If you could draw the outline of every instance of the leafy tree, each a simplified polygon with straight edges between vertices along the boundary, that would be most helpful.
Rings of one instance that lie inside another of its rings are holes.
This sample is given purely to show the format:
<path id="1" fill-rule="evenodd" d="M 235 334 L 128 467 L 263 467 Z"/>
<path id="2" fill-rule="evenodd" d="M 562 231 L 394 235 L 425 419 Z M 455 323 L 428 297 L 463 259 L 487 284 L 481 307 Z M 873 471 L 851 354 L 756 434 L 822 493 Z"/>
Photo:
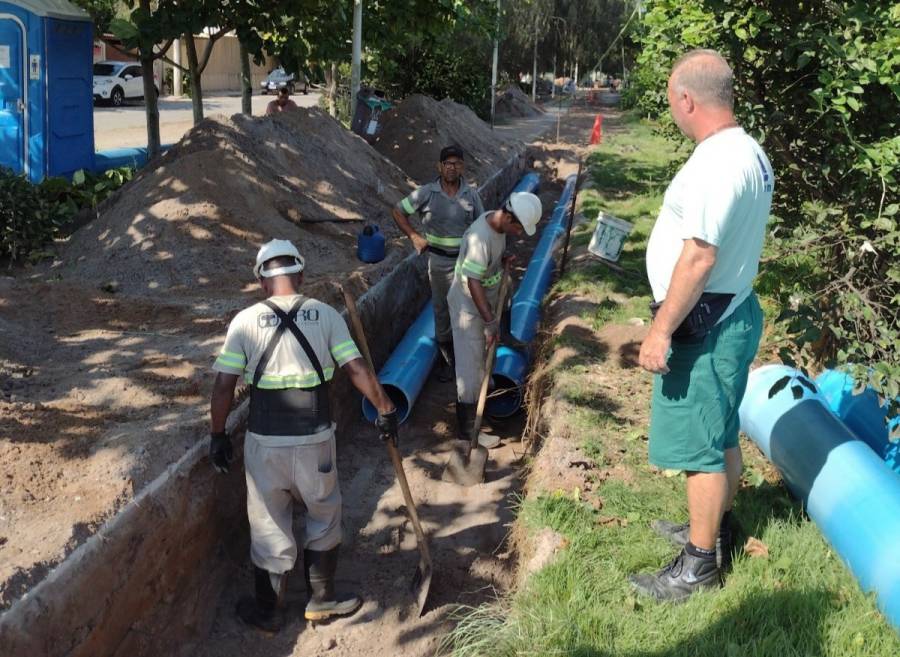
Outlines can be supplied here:
<path id="1" fill-rule="evenodd" d="M 764 142 L 777 176 L 770 254 L 764 261 L 758 286 L 778 301 L 783 311 L 778 318 L 782 359 L 802 365 L 845 366 L 892 402 L 892 413 L 896 413 L 900 386 L 900 240 L 897 172 L 900 150 L 900 3 L 885 0 L 782 3 L 774 0 L 653 0 L 637 37 L 643 47 L 628 101 L 649 115 L 666 116 L 665 83 L 673 59 L 692 47 L 715 47 L 727 57 L 735 69 L 736 110 L 742 124 Z"/>

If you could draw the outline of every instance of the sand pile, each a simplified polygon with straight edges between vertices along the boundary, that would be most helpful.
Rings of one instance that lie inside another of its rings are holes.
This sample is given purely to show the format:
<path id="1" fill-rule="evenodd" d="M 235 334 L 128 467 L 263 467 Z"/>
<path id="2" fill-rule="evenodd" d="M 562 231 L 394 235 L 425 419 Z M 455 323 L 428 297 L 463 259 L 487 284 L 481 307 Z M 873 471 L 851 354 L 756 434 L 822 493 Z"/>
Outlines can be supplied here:
<path id="1" fill-rule="evenodd" d="M 248 272 L 260 244 L 274 237 L 293 239 L 306 257 L 309 276 L 345 276 L 362 265 L 355 257 L 356 236 L 363 226 L 359 220 L 377 221 L 390 239 L 399 235 L 388 215 L 393 204 L 413 188 L 402 171 L 325 113 L 313 107 L 266 118 L 240 116 L 208 118 L 185 135 L 182 141 L 137 177 L 98 218 L 72 235 L 52 273 L 130 295 L 171 297 L 232 296 L 247 283 Z M 389 249 L 388 265 L 406 254 L 402 248 Z"/>
<path id="2" fill-rule="evenodd" d="M 466 152 L 466 175 L 470 183 L 482 184 L 524 146 L 500 137 L 468 107 L 446 99 L 439 102 L 427 96 L 414 94 L 385 114 L 383 126 L 374 148 L 396 164 L 418 183 L 431 182 L 437 175 L 436 167 L 440 151 L 445 145 L 458 144 Z"/>
<path id="3" fill-rule="evenodd" d="M 516 85 L 511 85 L 506 89 L 498 94 L 495 109 L 496 116 L 507 118 L 525 118 L 537 116 L 544 114 L 544 111 L 531 102 L 531 98 L 526 94 Z"/>

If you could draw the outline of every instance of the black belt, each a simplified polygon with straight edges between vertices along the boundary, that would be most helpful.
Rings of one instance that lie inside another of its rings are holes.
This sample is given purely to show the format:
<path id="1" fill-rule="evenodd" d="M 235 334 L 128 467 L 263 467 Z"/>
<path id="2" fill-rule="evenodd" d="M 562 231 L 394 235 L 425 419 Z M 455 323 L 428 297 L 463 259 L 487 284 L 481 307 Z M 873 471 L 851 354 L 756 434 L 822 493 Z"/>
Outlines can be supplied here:
<path id="1" fill-rule="evenodd" d="M 259 435 L 280 436 L 284 435 L 297 436 L 311 435 L 330 428 L 331 423 L 328 387 L 321 364 L 307 339 L 300 330 L 295 321 L 300 308 L 307 299 L 300 297 L 287 314 L 269 300 L 263 301 L 276 315 L 280 321 L 256 367 L 251 389 L 248 430 Z M 318 375 L 319 385 L 310 388 L 260 389 L 258 384 L 273 353 L 285 330 L 289 330 L 298 342 Z"/>
<path id="2" fill-rule="evenodd" d="M 735 295 L 728 293 L 710 293 L 704 292 L 682 322 L 671 335 L 673 342 L 700 342 L 714 328 L 731 302 Z M 651 314 L 654 318 L 664 301 L 650 303 Z"/>
<path id="3" fill-rule="evenodd" d="M 447 251 L 438 247 L 433 246 L 429 244 L 426 249 L 428 251 L 437 255 L 445 257 L 454 259 L 458 257 L 459 251 L 453 252 Z"/>

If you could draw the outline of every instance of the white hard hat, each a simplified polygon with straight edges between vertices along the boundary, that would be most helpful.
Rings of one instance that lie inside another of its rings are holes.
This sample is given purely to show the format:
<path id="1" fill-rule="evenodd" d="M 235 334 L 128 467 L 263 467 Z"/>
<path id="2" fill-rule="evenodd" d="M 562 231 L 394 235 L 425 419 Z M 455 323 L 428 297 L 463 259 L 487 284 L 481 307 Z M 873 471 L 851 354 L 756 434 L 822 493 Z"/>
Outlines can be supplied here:
<path id="1" fill-rule="evenodd" d="M 281 275 L 287 275 L 302 272 L 305 265 L 305 261 L 293 243 L 287 240 L 274 239 L 262 245 L 257 255 L 254 272 L 257 278 L 268 278 Z M 295 258 L 295 264 L 271 269 L 263 269 L 263 265 L 268 261 L 279 257 L 291 257 Z"/>
<path id="2" fill-rule="evenodd" d="M 513 214 L 522 225 L 526 233 L 530 236 L 535 234 L 536 230 L 536 226 L 542 215 L 542 205 L 540 200 L 535 194 L 527 192 L 514 192 L 509 197 L 504 207 L 504 209 Z"/>

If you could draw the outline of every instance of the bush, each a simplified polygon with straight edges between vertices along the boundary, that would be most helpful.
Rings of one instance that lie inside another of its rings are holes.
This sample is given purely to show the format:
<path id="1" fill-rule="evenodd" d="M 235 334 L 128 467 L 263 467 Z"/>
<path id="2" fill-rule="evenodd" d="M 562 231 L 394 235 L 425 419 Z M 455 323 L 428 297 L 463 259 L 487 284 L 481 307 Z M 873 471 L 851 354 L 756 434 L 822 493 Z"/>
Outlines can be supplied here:
<path id="1" fill-rule="evenodd" d="M 10 169 L 0 167 L 0 257 L 13 263 L 28 259 L 36 259 L 44 255 L 42 248 L 56 236 L 61 228 L 83 209 L 93 208 L 133 177 L 134 169 L 124 167 L 96 175 L 81 170 L 75 173 L 71 182 L 64 178 L 55 177 L 46 179 L 38 185 L 33 184 L 23 175 L 14 174 Z"/>
<path id="2" fill-rule="evenodd" d="M 626 102 L 648 115 L 667 117 L 665 85 L 673 59 L 693 47 L 713 48 L 727 56 L 735 71 L 736 114 L 744 127 L 762 141 L 776 171 L 775 219 L 759 285 L 783 309 L 776 328 L 782 333 L 781 358 L 798 366 L 845 366 L 891 401 L 895 415 L 900 388 L 900 235 L 898 220 L 897 171 L 900 164 L 900 28 L 900 4 L 886 0 L 865 2 L 785 3 L 774 0 L 652 0 L 637 37 L 642 47 Z M 676 132 L 669 122 L 668 134 Z"/>

